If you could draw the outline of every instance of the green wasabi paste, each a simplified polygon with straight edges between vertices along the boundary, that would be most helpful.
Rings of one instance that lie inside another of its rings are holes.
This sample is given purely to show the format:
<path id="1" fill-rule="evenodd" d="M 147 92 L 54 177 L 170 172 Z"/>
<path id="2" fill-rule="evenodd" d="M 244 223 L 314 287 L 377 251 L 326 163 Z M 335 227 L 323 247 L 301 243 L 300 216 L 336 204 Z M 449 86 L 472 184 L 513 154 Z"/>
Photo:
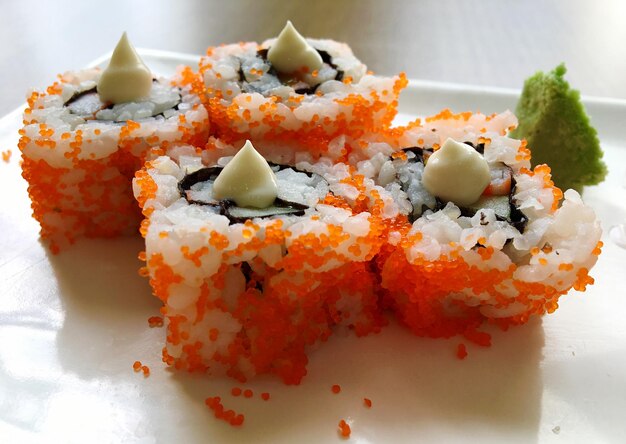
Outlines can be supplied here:
<path id="1" fill-rule="evenodd" d="M 514 138 L 526 138 L 532 154 L 531 165 L 548 164 L 552 172 L 552 178 L 556 185 L 563 190 L 573 188 L 581 193 L 583 186 L 598 184 L 605 178 L 607 171 L 605 163 L 601 160 L 603 153 L 600 147 L 596 131 L 592 126 L 580 100 L 579 91 L 571 89 L 564 77 L 566 66 L 562 63 L 549 73 L 538 72 L 526 80 L 520 100 L 517 105 L 516 114 L 519 120 L 519 127 L 511 133 Z"/>

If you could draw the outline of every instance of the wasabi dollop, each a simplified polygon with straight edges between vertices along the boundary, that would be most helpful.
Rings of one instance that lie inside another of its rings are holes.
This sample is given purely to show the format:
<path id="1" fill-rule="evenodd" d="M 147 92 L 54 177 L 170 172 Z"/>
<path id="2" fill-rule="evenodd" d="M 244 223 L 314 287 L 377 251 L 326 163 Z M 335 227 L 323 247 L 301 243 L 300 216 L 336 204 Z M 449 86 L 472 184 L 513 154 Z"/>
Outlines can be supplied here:
<path id="1" fill-rule="evenodd" d="M 519 122 L 518 128 L 511 133 L 513 137 L 526 139 L 532 154 L 531 162 L 533 166 L 540 164 L 550 165 L 553 180 L 557 186 L 564 190 L 572 188 L 580 192 L 584 186 L 597 184 L 604 180 L 608 170 L 602 159 L 603 154 L 596 131 L 592 126 L 581 102 L 579 92 L 572 89 L 564 78 L 566 67 L 562 63 L 549 73 L 538 72 L 526 80 L 521 97 L 517 105 L 516 112 Z"/>

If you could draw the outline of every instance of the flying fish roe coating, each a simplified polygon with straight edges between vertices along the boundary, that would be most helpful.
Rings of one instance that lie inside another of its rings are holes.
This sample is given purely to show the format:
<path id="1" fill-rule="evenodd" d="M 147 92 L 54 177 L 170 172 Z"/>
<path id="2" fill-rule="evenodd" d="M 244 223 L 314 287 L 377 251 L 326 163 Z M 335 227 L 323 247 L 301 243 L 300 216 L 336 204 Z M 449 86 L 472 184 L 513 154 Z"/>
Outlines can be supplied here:
<path id="1" fill-rule="evenodd" d="M 241 92 L 227 79 L 229 71 L 210 58 L 221 48 L 211 48 L 200 70 L 214 76 L 217 86 L 208 87 L 207 97 L 215 131 L 202 152 L 188 146 L 162 147 L 161 156 L 147 163 L 135 176 L 134 192 L 145 217 L 140 230 L 146 239 L 145 266 L 140 273 L 148 277 L 154 293 L 164 304 L 162 312 L 168 330 L 162 361 L 180 371 L 223 373 L 242 382 L 255 375 L 270 373 L 290 384 L 298 384 L 306 374 L 307 352 L 313 345 L 326 341 L 337 327 L 348 328 L 360 336 L 379 331 L 384 324 L 380 305 L 391 308 L 400 320 L 417 335 L 432 337 L 462 336 L 466 341 L 487 347 L 492 337 L 479 329 L 487 322 L 505 328 L 527 322 L 532 316 L 555 312 L 560 297 L 572 288 L 582 291 L 594 281 L 588 274 L 601 251 L 600 228 L 593 213 L 574 191 L 563 192 L 552 183 L 549 167 L 542 165 L 530 170 L 530 151 L 525 142 L 506 137 L 517 121 L 512 114 L 451 113 L 450 109 L 400 128 L 387 128 L 384 122 L 375 134 L 349 128 L 341 111 L 333 120 L 319 109 L 291 128 L 290 116 L 316 98 L 299 95 L 283 99 Z M 278 164 L 295 164 L 301 169 L 321 175 L 327 174 L 330 192 L 298 220 L 283 216 L 232 223 L 208 207 L 188 205 L 176 187 L 187 171 L 217 164 L 238 151 L 244 137 L 257 138 L 259 153 Z M 409 161 L 403 148 L 419 146 L 437 150 L 448 137 L 479 146 L 487 162 L 509 167 L 514 181 L 508 203 L 514 202 L 527 220 L 522 229 L 497 216 L 491 207 L 467 216 L 452 202 L 410 222 L 401 194 L 391 181 L 380 183 L 382 164 Z M 361 99 L 347 96 L 335 103 L 362 111 L 366 129 L 373 123 Z M 226 415 L 219 399 L 209 398 L 210 408 L 229 421 L 238 417 L 233 410 Z M 375 103 L 400 93 L 393 88 L 368 94 Z M 232 388 L 232 396 L 253 396 L 252 391 Z M 456 351 L 459 360 L 467 356 L 466 344 L 459 344 Z M 339 426 L 343 436 L 350 436 L 350 427 L 343 419 Z M 257 51 L 257 44 L 240 44 L 241 51 Z M 364 405 L 369 408 L 372 402 L 364 397 Z M 344 159 L 349 164 L 333 164 Z"/>
<path id="2" fill-rule="evenodd" d="M 457 345 L 457 348 L 456 355 L 458 359 L 462 360 L 466 358 L 468 354 L 467 351 L 465 344 L 461 343 Z"/>
<path id="3" fill-rule="evenodd" d="M 342 83 L 331 79 L 317 88 L 314 94 L 299 93 L 288 85 L 276 88 L 271 92 L 256 92 L 257 85 L 263 85 L 262 77 L 269 72 L 267 64 L 262 70 L 250 71 L 252 78 L 244 72 L 245 82 L 241 77 L 240 67 L 251 61 L 263 64 L 257 55 L 272 44 L 272 39 L 260 45 L 252 42 L 208 48 L 207 54 L 200 62 L 200 69 L 206 88 L 206 102 L 215 136 L 229 143 L 250 139 L 255 143 L 263 141 L 277 145 L 289 146 L 296 143 L 315 156 L 338 157 L 341 151 L 328 151 L 329 141 L 339 137 L 357 138 L 390 126 L 397 110 L 399 92 L 409 83 L 404 74 L 389 78 L 378 77 L 366 72 L 365 66 L 356 59 L 347 45 L 327 40 L 307 39 L 316 49 L 327 52 L 345 66 L 336 68 L 346 71 Z M 321 74 L 315 71 L 310 78 L 317 79 Z M 255 86 L 246 87 L 251 80 Z"/>
<path id="4" fill-rule="evenodd" d="M 400 320 L 418 335 L 433 337 L 465 336 L 469 340 L 480 345 L 489 345 L 489 336 L 477 329 L 486 322 L 505 328 L 524 323 L 532 316 L 554 312 L 558 306 L 558 299 L 572 288 L 583 291 L 593 280 L 588 274 L 600 251 L 601 228 L 592 210 L 584 205 L 579 195 L 571 189 L 564 193 L 553 184 L 548 165 L 539 165 L 531 170 L 526 142 L 507 137 L 518 121 L 510 112 L 490 115 L 467 113 L 454 114 L 447 109 L 436 115 L 392 130 L 383 142 L 379 139 L 368 140 L 359 158 L 356 151 L 350 160 L 364 176 L 379 179 L 383 173 L 394 180 L 394 163 L 405 162 L 404 155 L 394 154 L 404 147 L 436 148 L 448 138 L 473 144 L 489 164 L 510 168 L 513 185 L 508 201 L 509 207 L 514 206 L 523 216 L 522 223 L 517 226 L 496 216 L 494 208 L 482 208 L 469 215 L 451 202 L 427 211 L 410 224 L 407 219 L 387 231 L 391 246 L 382 249 L 376 261 L 381 275 L 385 304 L 393 309 Z M 385 190 L 394 193 L 394 200 L 406 214 L 413 209 L 406 192 L 385 181 Z"/>
<path id="5" fill-rule="evenodd" d="M 198 95 L 193 95 L 191 84 L 193 75 L 186 71 L 181 72 L 171 80 L 172 85 L 180 89 L 181 100 L 173 116 L 148 118 L 116 122 L 81 116 L 70 111 L 70 103 L 92 89 L 100 74 L 98 69 L 63 74 L 56 83 L 43 92 L 35 91 L 29 96 L 18 146 L 23 155 L 22 174 L 29 184 L 28 190 L 32 203 L 33 216 L 41 224 L 41 235 L 55 253 L 62 246 L 73 242 L 79 237 L 113 237 L 135 232 L 142 217 L 133 199 L 131 182 L 136 171 L 140 169 L 151 149 L 164 149 L 175 143 L 182 142 L 203 146 L 208 136 L 208 115 Z M 182 122 L 177 116 L 185 117 Z"/>
<path id="6" fill-rule="evenodd" d="M 286 216 L 247 220 L 243 223 L 230 221 L 211 207 L 188 203 L 176 185 L 184 177 L 187 165 L 204 166 L 209 153 L 196 153 L 194 148 L 179 146 L 169 151 L 170 156 L 164 156 L 147 163 L 145 168 L 137 173 L 134 185 L 135 193 L 146 217 L 141 232 L 146 238 L 146 271 L 155 295 L 164 302 L 163 313 L 167 330 L 163 361 L 177 369 L 193 372 L 222 372 L 242 382 L 254 375 L 266 373 L 275 374 L 289 384 L 298 384 L 306 373 L 307 350 L 317 343 L 326 341 L 335 328 L 349 329 L 359 336 L 378 332 L 385 322 L 378 305 L 377 278 L 369 264 L 384 243 L 382 215 L 385 203 L 365 178 L 351 175 L 351 169 L 345 165 L 301 163 L 297 167 L 323 177 L 332 193 L 318 196 L 303 216 Z"/>
<path id="7" fill-rule="evenodd" d="M 159 316 L 153 316 L 148 319 L 148 324 L 151 328 L 158 327 L 163 327 L 164 323 L 163 322 L 163 318 Z"/>
<path id="8" fill-rule="evenodd" d="M 549 253 L 535 249 L 528 263 L 515 264 L 499 244 L 474 247 L 456 242 L 439 246 L 437 256 L 433 256 L 430 247 L 436 240 L 426 223 L 415 223 L 404 240 L 385 260 L 382 269 L 382 286 L 387 289 L 388 304 L 393 307 L 402 322 L 409 326 L 415 334 L 434 337 L 449 337 L 461 334 L 483 346 L 486 341 L 483 337 L 475 335 L 476 329 L 485 322 L 493 323 L 503 328 L 527 322 L 530 316 L 553 312 L 558 306 L 558 299 L 572 288 L 581 292 L 594 280 L 588 276 L 588 269 L 596 262 L 600 229 L 590 209 L 584 207 L 579 196 L 568 191 L 562 206 L 555 212 L 551 204 L 547 205 L 543 223 L 552 224 L 547 233 L 555 232 L 554 237 L 542 240 L 551 244 Z M 578 233 L 585 233 L 575 246 L 570 239 L 557 235 L 563 223 L 570 224 Z M 455 211 L 438 219 L 444 222 L 458 217 Z M 475 217 L 473 229 L 481 227 L 479 219 Z M 545 195 L 552 197 L 553 192 L 549 189 Z M 569 261 L 576 256 L 576 265 Z M 400 274 L 404 279 L 395 279 Z M 541 179 L 540 186 L 546 185 Z"/>
<path id="9" fill-rule="evenodd" d="M 211 397 L 205 399 L 205 404 L 209 409 L 213 411 L 215 418 L 222 420 L 230 424 L 231 426 L 236 427 L 243 425 L 245 419 L 244 415 L 235 411 L 231 409 L 225 409 L 223 405 L 219 396 Z"/>
<path id="10" fill-rule="evenodd" d="M 338 430 L 341 437 L 346 439 L 350 437 L 351 433 L 351 427 L 345 420 L 341 419 L 338 425 L 339 430 Z"/>

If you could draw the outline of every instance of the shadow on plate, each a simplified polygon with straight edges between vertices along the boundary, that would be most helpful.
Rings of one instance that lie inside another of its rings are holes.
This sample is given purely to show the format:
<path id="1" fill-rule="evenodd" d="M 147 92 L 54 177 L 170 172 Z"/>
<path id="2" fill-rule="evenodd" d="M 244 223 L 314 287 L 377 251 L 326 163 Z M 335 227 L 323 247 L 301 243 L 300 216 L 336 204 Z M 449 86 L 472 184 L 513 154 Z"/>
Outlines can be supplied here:
<path id="1" fill-rule="evenodd" d="M 65 370 L 76 374 L 83 379 L 106 376 L 113 377 L 121 371 L 128 373 L 131 363 L 146 349 L 140 348 L 142 340 L 147 341 L 151 335 L 147 322 L 148 316 L 157 315 L 161 303 L 152 296 L 147 280 L 139 276 L 137 271 L 141 264 L 137 258 L 138 252 L 143 249 L 143 242 L 138 236 L 114 239 L 82 239 L 56 256 L 47 251 L 49 261 L 56 276 L 60 300 L 65 317 L 63 324 L 57 335 L 57 347 L 60 361 Z M 159 347 L 149 346 L 156 352 Z"/>
<path id="2" fill-rule="evenodd" d="M 415 337 L 394 322 L 379 335 L 358 339 L 351 337 L 334 337 L 310 354 L 309 373 L 300 386 L 288 387 L 277 381 L 261 378 L 246 384 L 203 376 L 173 373 L 173 377 L 182 387 L 184 392 L 193 402 L 189 408 L 206 410 L 206 422 L 193 425 L 197 438 L 210 437 L 217 442 L 289 442 L 299 437 L 306 442 L 325 442 L 338 439 L 337 426 L 342 418 L 351 424 L 352 438 L 360 442 L 412 442 L 419 437 L 420 442 L 442 442 L 463 439 L 473 442 L 494 441 L 494 437 L 517 437 L 523 442 L 537 442 L 543 386 L 540 374 L 544 336 L 540 319 L 505 332 L 494 331 L 492 348 L 482 348 L 467 344 L 469 354 L 465 360 L 459 360 L 455 354 L 459 340 L 434 340 Z M 216 419 L 203 403 L 208 396 L 221 396 L 225 409 L 231 408 L 246 415 L 245 424 L 238 429 Z M 232 387 L 251 388 L 255 394 L 251 400 L 229 394 Z M 259 394 L 266 391 L 272 395 L 270 401 L 261 401 Z M 330 387 L 334 384 L 341 385 L 341 393 L 333 394 Z M 364 407 L 363 400 L 366 396 L 374 403 L 370 409 Z"/>
<path id="3" fill-rule="evenodd" d="M 543 386 L 540 370 L 544 337 L 540 319 L 506 332 L 494 331 L 492 348 L 482 348 L 467 344 L 469 356 L 461 361 L 455 355 L 460 339 L 436 340 L 415 337 L 394 322 L 380 334 L 364 338 L 337 335 L 310 353 L 308 374 L 300 386 L 286 386 L 276 379 L 262 377 L 245 384 L 225 378 L 165 371 L 159 362 L 163 330 L 147 328 L 147 318 L 158 313 L 159 301 L 151 296 L 147 281 L 137 274 L 137 253 L 144 247 L 139 237 L 113 240 L 81 240 L 69 250 L 49 257 L 56 276 L 65 319 L 56 339 L 59 361 L 65 370 L 87 380 L 105 378 L 115 382 L 110 390 L 138 390 L 132 401 L 142 406 L 142 426 L 147 434 L 163 440 L 230 442 L 325 442 L 338 440 L 337 425 L 342 418 L 352 426 L 352 438 L 364 442 L 413 442 L 418 435 L 423 442 L 435 442 L 466 438 L 471 441 L 494 441 L 494 437 L 515 437 L 524 442 L 537 442 Z M 215 418 L 204 402 L 208 396 L 221 396 L 224 407 L 245 414 L 245 424 L 237 429 Z M 130 367 L 135 359 L 145 359 L 152 364 L 152 376 L 142 384 Z M 255 395 L 251 398 L 233 397 L 229 391 L 234 387 L 251 388 Z M 341 394 L 332 394 L 332 384 L 341 385 Z M 271 400 L 262 401 L 261 392 L 270 392 Z M 367 396 L 373 404 L 369 410 L 362 403 Z M 120 399 L 130 399 L 120 392 Z"/>

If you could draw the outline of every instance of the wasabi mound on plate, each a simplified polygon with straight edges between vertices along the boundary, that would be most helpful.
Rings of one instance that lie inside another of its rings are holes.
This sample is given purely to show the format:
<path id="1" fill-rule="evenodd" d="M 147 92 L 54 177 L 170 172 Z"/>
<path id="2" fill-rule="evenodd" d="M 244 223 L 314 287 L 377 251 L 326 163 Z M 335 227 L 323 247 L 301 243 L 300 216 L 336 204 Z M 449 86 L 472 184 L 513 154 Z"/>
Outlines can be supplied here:
<path id="1" fill-rule="evenodd" d="M 566 66 L 562 63 L 549 73 L 538 72 L 526 80 L 521 97 L 516 109 L 519 125 L 512 135 L 516 138 L 525 138 L 532 151 L 532 166 L 543 164 L 550 165 L 553 180 L 557 186 L 564 190 L 571 188 L 581 192 L 584 185 L 594 185 L 603 181 L 608 170 L 602 159 L 603 153 L 600 147 L 596 131 L 592 126 L 581 102 L 579 91 L 571 89 L 564 77 Z"/>

